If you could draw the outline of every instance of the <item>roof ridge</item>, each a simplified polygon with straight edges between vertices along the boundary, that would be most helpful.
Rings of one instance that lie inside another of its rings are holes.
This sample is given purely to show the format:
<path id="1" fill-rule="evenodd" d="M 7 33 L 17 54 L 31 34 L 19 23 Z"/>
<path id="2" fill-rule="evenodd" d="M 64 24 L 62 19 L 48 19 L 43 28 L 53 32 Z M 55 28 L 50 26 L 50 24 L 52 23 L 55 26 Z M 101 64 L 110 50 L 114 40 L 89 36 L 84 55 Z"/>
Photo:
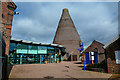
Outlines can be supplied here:
<path id="1" fill-rule="evenodd" d="M 103 45 L 105 45 L 103 43 L 97 40 L 92 41 L 94 42 L 95 41 Z"/>

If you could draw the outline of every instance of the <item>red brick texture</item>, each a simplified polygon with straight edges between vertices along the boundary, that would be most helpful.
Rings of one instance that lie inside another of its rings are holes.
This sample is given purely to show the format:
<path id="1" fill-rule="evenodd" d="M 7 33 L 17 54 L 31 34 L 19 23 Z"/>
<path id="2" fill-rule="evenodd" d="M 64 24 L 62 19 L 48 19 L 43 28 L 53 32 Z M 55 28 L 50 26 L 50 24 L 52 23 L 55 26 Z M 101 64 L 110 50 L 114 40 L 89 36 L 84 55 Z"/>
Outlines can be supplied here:
<path id="1" fill-rule="evenodd" d="M 6 68 L 8 68 L 7 64 L 8 60 L 7 62 L 8 58 L 9 50 L 9 46 L 11 34 L 12 23 L 13 17 L 13 12 L 16 8 L 16 5 L 12 2 L 1 2 L 2 11 L 0 12 L 2 12 L 1 16 L 2 20 L 1 18 L 2 22 L 1 20 L 2 25 L 1 23 L 2 28 L 1 26 L 1 32 L 5 41 L 6 45 L 5 55 L 6 59 L 5 57 L 2 67 L 2 78 L 3 80 L 7 80 L 8 74 L 7 76 L 8 69 Z"/>
<path id="2" fill-rule="evenodd" d="M 98 53 L 104 53 L 104 48 L 102 47 L 105 45 L 101 43 L 95 40 L 94 40 L 90 46 L 89 45 L 85 51 L 86 52 L 90 52 L 94 51 L 92 52 L 96 51 L 93 49 L 97 48 L 98 49 Z"/>
<path id="3" fill-rule="evenodd" d="M 98 51 L 98 63 L 101 63 L 104 59 L 105 61 L 104 47 L 103 49 L 104 44 L 101 43 L 95 40 L 91 43 L 90 47 L 89 45 L 85 51 L 85 53 L 90 52 L 95 52 L 95 48 L 99 49 L 98 50 L 97 53 Z"/>
<path id="4" fill-rule="evenodd" d="M 80 60 L 79 56 L 80 52 L 78 50 L 80 47 L 79 46 L 81 43 L 80 37 L 77 31 L 77 29 L 76 29 L 71 17 L 70 16 L 68 9 L 63 9 L 62 15 L 60 20 L 58 26 L 54 39 L 53 43 L 55 44 L 59 44 L 64 46 L 66 49 L 66 53 L 69 53 L 69 56 L 70 60 L 73 60 L 71 61 L 75 60 Z M 68 59 L 66 56 L 66 55 L 62 58 L 67 59 Z M 77 59 L 76 58 L 77 55 Z"/>
<path id="5" fill-rule="evenodd" d="M 111 73 L 120 73 L 120 64 L 116 64 L 115 53 L 116 50 L 120 50 L 120 36 L 118 39 L 109 45 L 106 49 L 107 56 L 107 60 L 108 72 Z"/>
<path id="6" fill-rule="evenodd" d="M 12 23 L 13 17 L 13 11 L 16 9 L 16 5 L 12 2 L 2 2 L 2 31 L 3 37 L 6 43 L 6 55 L 10 54 L 9 53 L 9 46 L 11 34 Z"/>

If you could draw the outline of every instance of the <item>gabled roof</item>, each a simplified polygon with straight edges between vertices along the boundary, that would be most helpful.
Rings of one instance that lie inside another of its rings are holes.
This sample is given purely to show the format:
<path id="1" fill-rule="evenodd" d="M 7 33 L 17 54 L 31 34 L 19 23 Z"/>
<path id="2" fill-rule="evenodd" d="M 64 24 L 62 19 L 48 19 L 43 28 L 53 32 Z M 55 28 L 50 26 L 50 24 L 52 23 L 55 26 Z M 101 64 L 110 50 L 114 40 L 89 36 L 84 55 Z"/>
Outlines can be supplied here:
<path id="1" fill-rule="evenodd" d="M 120 38 L 120 35 L 117 35 L 114 39 L 109 42 L 104 46 L 102 47 L 106 48 L 111 44 Z"/>
<path id="2" fill-rule="evenodd" d="M 98 41 L 95 40 L 86 48 L 85 52 L 94 52 L 96 47 L 97 50 L 98 48 L 98 53 L 104 53 L 104 47 L 103 49 L 104 44 Z"/>

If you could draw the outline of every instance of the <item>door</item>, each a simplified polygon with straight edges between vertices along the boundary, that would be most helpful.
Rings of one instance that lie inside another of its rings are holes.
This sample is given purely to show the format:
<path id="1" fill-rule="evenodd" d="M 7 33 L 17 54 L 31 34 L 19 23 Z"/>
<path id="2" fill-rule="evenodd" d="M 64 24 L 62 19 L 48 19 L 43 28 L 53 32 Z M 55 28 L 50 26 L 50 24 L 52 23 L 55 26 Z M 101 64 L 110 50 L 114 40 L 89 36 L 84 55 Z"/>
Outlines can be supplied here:
<path id="1" fill-rule="evenodd" d="M 86 64 L 89 64 L 89 53 L 86 53 Z"/>
<path id="2" fill-rule="evenodd" d="M 86 64 L 91 64 L 90 56 L 89 53 L 86 53 Z"/>
<path id="3" fill-rule="evenodd" d="M 98 59 L 97 54 L 98 53 L 94 52 L 94 63 L 98 63 Z"/>
<path id="4" fill-rule="evenodd" d="M 77 55 L 73 55 L 73 61 L 77 61 Z"/>

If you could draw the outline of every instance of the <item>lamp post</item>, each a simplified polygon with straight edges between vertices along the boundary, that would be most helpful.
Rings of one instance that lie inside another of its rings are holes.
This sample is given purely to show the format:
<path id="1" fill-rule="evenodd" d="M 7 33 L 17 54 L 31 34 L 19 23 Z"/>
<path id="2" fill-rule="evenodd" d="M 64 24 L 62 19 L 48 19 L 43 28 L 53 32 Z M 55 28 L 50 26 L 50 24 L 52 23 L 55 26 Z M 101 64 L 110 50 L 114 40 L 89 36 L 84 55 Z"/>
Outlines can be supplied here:
<path id="1" fill-rule="evenodd" d="M 83 51 L 83 57 L 84 69 L 85 72 L 85 64 L 84 53 L 84 46 L 82 41 L 82 45 L 79 46 L 83 48 L 77 50 L 82 51 Z"/>

